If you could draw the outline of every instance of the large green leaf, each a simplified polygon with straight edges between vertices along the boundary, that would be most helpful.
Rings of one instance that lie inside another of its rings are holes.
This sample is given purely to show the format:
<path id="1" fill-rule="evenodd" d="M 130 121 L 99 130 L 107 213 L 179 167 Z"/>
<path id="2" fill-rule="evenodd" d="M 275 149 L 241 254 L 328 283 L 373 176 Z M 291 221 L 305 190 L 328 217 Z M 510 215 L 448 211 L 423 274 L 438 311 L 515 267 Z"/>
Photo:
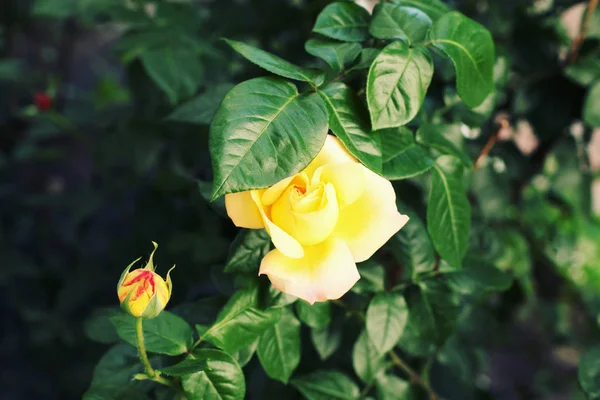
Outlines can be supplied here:
<path id="1" fill-rule="evenodd" d="M 587 95 L 584 106 L 583 114 L 583 118 L 585 122 L 594 127 L 600 127 L 600 80 L 591 87 Z"/>
<path id="2" fill-rule="evenodd" d="M 325 7 L 319 15 L 313 28 L 313 32 L 320 34 L 333 39 L 351 42 L 360 42 L 368 38 L 368 29 L 370 17 L 369 13 L 362 7 L 352 2 L 335 2 Z"/>
<path id="3" fill-rule="evenodd" d="M 270 249 L 271 240 L 269 234 L 263 229 L 250 229 L 240 231 L 231 246 L 229 258 L 224 270 L 226 272 L 252 272 L 257 273 L 260 262 Z"/>
<path id="4" fill-rule="evenodd" d="M 150 49 L 141 53 L 141 61 L 148 74 L 152 79 L 167 95 L 171 103 L 175 104 L 182 100 L 190 97 L 195 93 L 203 79 L 203 68 L 194 49 L 185 47 L 182 45 L 178 44 L 176 45 Z"/>
<path id="5" fill-rule="evenodd" d="M 329 302 L 317 302 L 311 305 L 311 304 L 305 301 L 298 301 L 296 304 L 297 313 L 300 320 L 310 327 L 317 329 L 322 329 L 327 327 L 331 320 L 331 307 Z"/>
<path id="6" fill-rule="evenodd" d="M 434 267 L 435 263 L 435 253 L 425 225 L 417 214 L 411 209 L 402 203 L 398 203 L 398 209 L 401 213 L 409 216 L 409 221 L 399 232 L 395 234 L 392 240 L 392 250 L 407 271 L 405 277 L 414 279 L 418 274 L 431 271 Z"/>
<path id="7" fill-rule="evenodd" d="M 183 376 L 181 380 L 183 389 L 186 395 L 189 400 L 240 400 L 244 399 L 246 390 L 245 379 L 242 370 L 235 360 L 228 354 L 222 351 L 214 349 L 197 349 L 189 356 L 206 363 L 206 370 Z"/>
<path id="8" fill-rule="evenodd" d="M 236 293 L 228 302 L 222 310 L 213 325 L 204 332 L 201 337 L 205 338 L 228 353 L 233 354 L 249 346 L 266 330 L 276 324 L 281 315 L 281 309 L 277 308 L 273 308 L 268 310 L 261 310 L 257 308 L 257 296 L 255 290 L 245 290 Z"/>
<path id="9" fill-rule="evenodd" d="M 385 367 L 385 359 L 384 354 L 380 353 L 375 346 L 370 340 L 366 330 L 364 330 L 359 336 L 353 347 L 352 358 L 353 367 L 355 372 L 360 379 L 366 383 L 372 382 L 375 378 Z"/>
<path id="10" fill-rule="evenodd" d="M 411 387 L 410 383 L 394 375 L 386 374 L 381 374 L 377 377 L 376 386 L 381 400 L 407 400 L 411 399 Z"/>
<path id="11" fill-rule="evenodd" d="M 451 265 L 456 268 L 460 268 L 468 245 L 471 215 L 470 205 L 463 184 L 463 168 L 459 160 L 451 156 L 441 156 L 434 165 L 427 207 L 427 226 L 434 245 L 441 256 Z"/>
<path id="12" fill-rule="evenodd" d="M 429 37 L 432 45 L 441 50 L 452 59 L 455 67 L 457 92 L 461 98 L 468 106 L 473 108 L 483 103 L 494 88 L 493 73 L 495 58 L 494 44 L 490 33 L 485 27 L 457 12 L 451 12 L 446 14 L 433 24 L 429 32 Z"/>
<path id="13" fill-rule="evenodd" d="M 338 371 L 317 370 L 309 374 L 294 378 L 290 383 L 308 400 L 354 400 L 358 398 L 360 393 L 359 386 L 344 374 Z"/>
<path id="14" fill-rule="evenodd" d="M 373 129 L 376 130 L 404 125 L 415 117 L 420 108 L 433 75 L 433 63 L 431 57 L 426 49 L 422 47 L 412 48 L 400 41 L 396 41 L 384 48 L 375 59 L 369 70 L 367 81 L 367 101 Z"/>
<path id="15" fill-rule="evenodd" d="M 311 340 L 321 360 L 325 360 L 335 353 L 335 351 L 341 346 L 342 330 L 340 324 L 334 323 L 330 323 L 327 327 L 320 329 L 311 329 Z"/>
<path id="16" fill-rule="evenodd" d="M 157 317 L 143 320 L 143 328 L 145 344 L 147 351 L 175 356 L 187 352 L 193 341 L 193 332 L 188 323 L 181 318 L 167 311 L 163 311 Z M 116 329 L 119 337 L 132 345 L 137 347 L 137 339 L 135 327 L 135 317 L 123 313 L 111 316 L 110 320 Z"/>
<path id="17" fill-rule="evenodd" d="M 304 169 L 323 147 L 326 138 L 328 126 L 328 118 L 326 106 L 318 94 L 299 95 L 297 89 L 292 83 L 276 78 L 257 78 L 239 84 L 227 94 L 216 114 L 211 125 L 210 147 L 214 172 L 213 200 L 224 194 L 269 186 Z"/>
<path id="18" fill-rule="evenodd" d="M 293 64 L 279 57 L 258 48 L 237 41 L 224 39 L 237 53 L 238 53 L 253 63 L 270 72 L 283 77 L 296 80 L 310 83 L 314 86 L 320 85 L 324 80 L 324 73 L 318 70 L 300 67 Z"/>
<path id="19" fill-rule="evenodd" d="M 385 177 L 391 180 L 406 179 L 423 173 L 432 168 L 434 162 L 430 157 L 427 151 L 416 143 L 412 132 L 406 128 L 398 128 L 394 129 L 388 129 L 380 131 L 383 154 L 383 173 Z"/>
<path id="20" fill-rule="evenodd" d="M 443 135 L 442 131 L 444 126 L 438 126 L 430 124 L 422 124 L 419 128 L 416 135 L 416 141 L 425 146 L 433 148 L 444 154 L 452 155 L 459 158 L 468 168 L 473 164 L 471 160 L 462 149 L 460 149 L 453 143 Z"/>
<path id="21" fill-rule="evenodd" d="M 370 34 L 375 37 L 381 39 L 397 39 L 405 41 L 409 44 L 422 42 L 425 38 L 432 22 L 428 15 L 416 8 L 403 6 L 386 2 L 378 3 L 374 9 L 373 16 L 369 29 Z"/>
<path id="22" fill-rule="evenodd" d="M 260 337 L 257 350 L 257 354 L 261 364 L 267 375 L 271 378 L 287 383 L 300 361 L 300 322 L 289 309 L 285 308 L 278 323 L 263 332 Z"/>
<path id="23" fill-rule="evenodd" d="M 435 21 L 450 11 L 449 7 L 439 0 L 392 0 L 392 2 L 403 6 L 407 6 L 416 8 L 424 12 L 430 17 L 432 21 Z"/>
<path id="24" fill-rule="evenodd" d="M 331 68 L 334 73 L 338 74 L 343 71 L 358 57 L 361 52 L 362 48 L 359 43 L 342 43 L 337 41 L 314 39 L 310 39 L 305 44 L 305 48 L 308 53 L 324 60 Z"/>
<path id="25" fill-rule="evenodd" d="M 229 83 L 223 83 L 211 87 L 201 94 L 189 101 L 176 108 L 166 119 L 170 120 L 202 125 L 210 124 L 215 113 L 225 95 L 230 91 L 233 85 Z"/>
<path id="26" fill-rule="evenodd" d="M 397 293 L 388 292 L 377 294 L 369 304 L 366 315 L 366 330 L 370 340 L 377 348 L 380 353 L 386 353 L 394 347 L 400 338 L 406 325 L 408 317 L 408 309 L 405 301 L 401 294 Z"/>
<path id="27" fill-rule="evenodd" d="M 342 142 L 349 152 L 362 162 L 365 166 L 374 171 L 380 173 L 382 169 L 381 139 L 378 133 L 370 132 L 366 111 L 359 99 L 349 87 L 342 83 L 333 83 L 322 90 L 318 91 L 326 104 L 329 111 L 329 120 L 330 128 Z"/>

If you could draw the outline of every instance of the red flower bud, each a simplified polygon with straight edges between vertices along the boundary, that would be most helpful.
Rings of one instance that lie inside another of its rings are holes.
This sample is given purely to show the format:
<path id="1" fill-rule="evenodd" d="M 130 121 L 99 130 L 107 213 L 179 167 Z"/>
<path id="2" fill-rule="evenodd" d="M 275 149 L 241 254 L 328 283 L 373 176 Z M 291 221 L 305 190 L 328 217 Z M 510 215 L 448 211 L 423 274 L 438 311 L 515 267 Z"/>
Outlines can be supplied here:
<path id="1" fill-rule="evenodd" d="M 52 106 L 53 101 L 51 97 L 46 93 L 44 92 L 37 92 L 34 96 L 34 103 L 37 108 L 41 111 L 45 111 L 49 110 Z"/>

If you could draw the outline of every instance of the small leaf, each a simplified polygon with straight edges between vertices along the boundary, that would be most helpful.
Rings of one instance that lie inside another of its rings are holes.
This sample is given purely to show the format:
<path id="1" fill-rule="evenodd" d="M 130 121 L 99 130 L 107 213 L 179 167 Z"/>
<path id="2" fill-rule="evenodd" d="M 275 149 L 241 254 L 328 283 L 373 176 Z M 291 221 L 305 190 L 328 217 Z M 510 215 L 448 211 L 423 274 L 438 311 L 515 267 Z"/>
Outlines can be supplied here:
<path id="1" fill-rule="evenodd" d="M 222 351 L 214 349 L 197 349 L 189 356 L 206 363 L 206 369 L 202 371 L 188 375 L 182 376 L 182 386 L 186 395 L 189 400 L 244 400 L 246 390 L 245 379 L 242 370 L 235 360 L 229 355 Z"/>
<path id="2" fill-rule="evenodd" d="M 350 88 L 342 83 L 335 83 L 330 85 L 324 90 L 317 91 L 323 99 L 329 111 L 329 120 L 330 128 L 342 142 L 349 152 L 362 162 L 366 166 L 375 172 L 380 173 L 382 168 L 381 153 L 381 141 L 379 134 L 371 132 L 368 126 L 366 111 L 358 98 Z"/>
<path id="3" fill-rule="evenodd" d="M 457 91 L 462 100 L 471 108 L 477 107 L 487 98 L 494 88 L 493 73 L 495 58 L 494 44 L 490 33 L 485 27 L 457 12 L 451 12 L 446 14 L 434 23 L 428 34 L 432 45 L 441 50 L 453 61 L 456 72 L 456 81 Z"/>
<path id="4" fill-rule="evenodd" d="M 353 347 L 352 359 L 354 370 L 359 378 L 366 383 L 372 382 L 375 378 L 385 367 L 385 359 L 384 355 L 380 353 L 372 342 L 370 341 L 366 329 L 359 336 Z"/>
<path id="5" fill-rule="evenodd" d="M 366 315 L 366 329 L 370 340 L 377 348 L 380 353 L 384 354 L 391 350 L 399 340 L 406 325 L 408 317 L 408 309 L 404 299 L 399 293 L 378 293 L 369 304 Z"/>
<path id="6" fill-rule="evenodd" d="M 225 95 L 234 87 L 229 83 L 222 83 L 208 89 L 203 93 L 183 104 L 174 110 L 167 118 L 169 120 L 201 125 L 206 125 L 210 123 L 216 111 Z"/>
<path id="7" fill-rule="evenodd" d="M 276 78 L 257 78 L 239 84 L 227 94 L 215 116 L 211 126 L 210 147 L 215 177 L 212 200 L 224 194 L 269 186 L 304 169 L 323 147 L 328 129 L 328 118 L 326 106 L 317 94 L 299 95 L 297 89 L 292 83 Z"/>
<path id="8" fill-rule="evenodd" d="M 300 361 L 300 328 L 301 324 L 290 310 L 285 308 L 278 323 L 263 332 L 260 337 L 257 352 L 258 357 L 261 364 L 267 375 L 271 378 L 282 382 L 287 383 Z"/>
<path id="9" fill-rule="evenodd" d="M 435 253 L 425 225 L 420 218 L 414 211 L 403 204 L 398 202 L 398 209 L 401 213 L 409 216 L 409 221 L 399 232 L 394 235 L 393 240 L 395 244 L 392 248 L 393 253 L 398 257 L 398 261 L 408 270 L 405 276 L 412 279 L 416 278 L 418 274 L 431 271 L 434 267 L 435 263 Z"/>
<path id="10" fill-rule="evenodd" d="M 290 383 L 308 400 L 353 400 L 358 398 L 360 394 L 360 389 L 353 381 L 344 374 L 338 371 L 328 371 L 318 370 L 309 374 L 294 378 Z"/>
<path id="11" fill-rule="evenodd" d="M 168 376 L 175 377 L 180 377 L 192 374 L 203 371 L 207 368 L 207 364 L 206 360 L 202 359 L 192 358 L 189 357 L 174 365 L 160 369 L 160 373 Z"/>
<path id="12" fill-rule="evenodd" d="M 311 305 L 305 301 L 298 301 L 296 304 L 299 319 L 311 328 L 320 329 L 327 327 L 331 320 L 331 307 L 329 302 L 317 302 Z"/>
<path id="13" fill-rule="evenodd" d="M 191 345 L 193 340 L 193 332 L 189 324 L 181 318 L 167 311 L 163 311 L 157 317 L 150 319 L 144 319 L 143 326 L 145 344 L 147 351 L 175 356 L 186 352 Z M 132 345 L 137 347 L 137 338 L 135 328 L 135 317 L 123 313 L 118 315 L 111 316 L 110 321 L 116 329 L 119 337 Z"/>
<path id="14" fill-rule="evenodd" d="M 367 101 L 373 129 L 376 130 L 404 125 L 415 117 L 420 108 L 433 75 L 433 63 L 431 57 L 426 49 L 422 47 L 410 48 L 404 42 L 396 41 L 384 48 L 374 61 L 369 70 L 367 81 Z"/>
<path id="15" fill-rule="evenodd" d="M 431 19 L 422 11 L 416 8 L 397 5 L 383 2 L 378 4 L 374 9 L 373 16 L 369 29 L 370 34 L 375 37 L 381 39 L 398 39 L 406 42 L 409 44 L 423 42 L 432 23 Z"/>
<path id="16" fill-rule="evenodd" d="M 230 255 L 224 270 L 226 272 L 252 272 L 257 273 L 260 262 L 270 249 L 271 240 L 269 234 L 263 229 L 250 229 L 240 231 L 231 245 Z"/>
<path id="17" fill-rule="evenodd" d="M 313 32 L 323 35 L 330 38 L 350 42 L 360 42 L 368 38 L 368 30 L 370 15 L 364 8 L 354 3 L 348 2 L 335 2 L 325 7 L 319 15 L 313 28 Z"/>
<path id="18" fill-rule="evenodd" d="M 416 136 L 416 141 L 425 146 L 433 148 L 444 154 L 452 155 L 460 159 L 466 167 L 470 167 L 472 163 L 471 159 L 465 154 L 465 152 L 458 148 L 448 139 L 442 133 L 443 126 L 439 126 L 428 124 L 424 124 L 419 127 Z"/>
<path id="19" fill-rule="evenodd" d="M 458 159 L 450 156 L 441 156 L 436 162 L 432 171 L 431 185 L 427 207 L 427 227 L 434 245 L 441 256 L 454 268 L 460 268 L 467 249 L 470 229 L 471 211 L 463 184 L 463 169 Z"/>
<path id="20" fill-rule="evenodd" d="M 600 80 L 591 87 L 588 93 L 584 104 L 583 117 L 585 122 L 593 127 L 600 127 Z"/>
<path id="21" fill-rule="evenodd" d="M 342 331 L 340 325 L 333 322 L 326 327 L 321 329 L 311 329 L 311 340 L 321 360 L 326 360 L 337 351 L 341 344 Z"/>
<path id="22" fill-rule="evenodd" d="M 342 43 L 335 41 L 328 40 L 310 39 L 305 43 L 305 48 L 308 53 L 316 57 L 323 59 L 330 66 L 334 73 L 338 74 L 343 71 L 358 57 L 361 52 L 362 48 L 359 43 Z"/>
<path id="23" fill-rule="evenodd" d="M 430 17 L 432 21 L 435 21 L 450 11 L 450 8 L 441 1 L 439 0 L 392 0 L 392 2 L 400 5 L 405 6 L 416 8 L 422 11 Z"/>
<path id="24" fill-rule="evenodd" d="M 423 173 L 432 168 L 434 162 L 430 157 L 427 151 L 416 143 L 412 132 L 406 128 L 397 128 L 395 129 L 388 129 L 380 131 L 383 153 L 383 175 L 390 180 L 406 179 Z"/>
<path id="25" fill-rule="evenodd" d="M 293 64 L 279 57 L 258 48 L 245 44 L 245 43 L 232 40 L 224 39 L 235 51 L 253 63 L 266 70 L 274 74 L 291 79 L 311 83 L 314 87 L 323 83 L 325 77 L 323 72 L 318 70 L 300 67 Z"/>

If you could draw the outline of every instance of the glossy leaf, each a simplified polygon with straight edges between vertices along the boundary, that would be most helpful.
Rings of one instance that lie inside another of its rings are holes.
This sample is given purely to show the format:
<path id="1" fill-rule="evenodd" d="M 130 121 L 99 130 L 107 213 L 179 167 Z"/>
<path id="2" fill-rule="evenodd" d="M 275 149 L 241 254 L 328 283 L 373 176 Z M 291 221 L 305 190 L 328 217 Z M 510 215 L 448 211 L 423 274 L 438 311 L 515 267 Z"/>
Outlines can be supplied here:
<path id="1" fill-rule="evenodd" d="M 258 273 L 258 268 L 263 257 L 267 254 L 270 249 L 271 241 L 270 237 L 264 229 L 250 229 L 240 231 L 231 246 L 229 258 L 224 269 L 225 272 L 249 272 Z"/>
<path id="2" fill-rule="evenodd" d="M 429 33 L 431 44 L 442 51 L 453 61 L 456 72 L 456 85 L 458 94 L 468 106 L 473 108 L 481 104 L 494 89 L 493 72 L 495 57 L 494 44 L 490 33 L 485 27 L 457 12 L 451 12 L 446 14 L 433 24 Z"/>
<path id="3" fill-rule="evenodd" d="M 434 165 L 427 207 L 427 227 L 434 245 L 442 258 L 455 268 L 460 268 L 468 245 L 471 216 L 470 205 L 463 184 L 463 169 L 458 159 L 450 156 L 441 156 Z"/>
<path id="4" fill-rule="evenodd" d="M 362 48 L 359 43 L 342 43 L 330 40 L 310 39 L 305 43 L 305 48 L 308 53 L 316 57 L 323 59 L 331 68 L 334 73 L 338 74 L 347 69 L 348 66 L 351 65 L 361 52 Z"/>
<path id="5" fill-rule="evenodd" d="M 384 355 L 379 352 L 375 346 L 369 339 L 366 329 L 359 336 L 353 347 L 352 358 L 353 367 L 355 372 L 360 379 L 366 383 L 372 382 L 375 378 L 385 367 L 385 360 Z"/>
<path id="6" fill-rule="evenodd" d="M 366 315 L 366 329 L 369 338 L 381 354 L 386 353 L 394 347 L 400 338 L 406 325 L 408 317 L 408 309 L 405 301 L 401 294 L 389 292 L 387 293 L 380 293 L 375 296 L 369 304 Z"/>
<path id="7" fill-rule="evenodd" d="M 466 167 L 470 167 L 473 164 L 471 160 L 464 151 L 460 149 L 453 143 L 443 135 L 444 126 L 437 126 L 429 124 L 422 124 L 418 130 L 416 136 L 416 141 L 425 146 L 438 150 L 440 153 L 454 156 L 460 159 Z"/>
<path id="8" fill-rule="evenodd" d="M 369 13 L 362 7 L 352 2 L 335 2 L 325 7 L 319 15 L 313 28 L 313 32 L 317 33 L 330 38 L 350 42 L 360 42 L 368 38 L 368 29 L 370 17 Z"/>
<path id="9" fill-rule="evenodd" d="M 193 357 L 189 357 L 174 365 L 160 369 L 160 373 L 168 376 L 175 377 L 180 377 L 192 374 L 203 371 L 207 368 L 207 363 L 205 359 L 200 359 Z"/>
<path id="10" fill-rule="evenodd" d="M 418 9 L 422 11 L 430 17 L 432 21 L 435 21 L 450 11 L 450 8 L 440 0 L 392 0 L 392 2 L 403 6 L 413 7 Z"/>
<path id="11" fill-rule="evenodd" d="M 206 125 L 210 123 L 216 111 L 225 95 L 234 87 L 229 83 L 222 83 L 209 88 L 203 93 L 199 95 L 175 109 L 166 119 L 170 120 L 189 123 L 193 124 Z"/>
<path id="12" fill-rule="evenodd" d="M 320 329 L 327 327 L 331 320 L 331 306 L 329 302 L 317 302 L 311 305 L 305 301 L 298 301 L 296 304 L 298 316 L 302 322 L 303 322 L 311 328 Z"/>
<path id="13" fill-rule="evenodd" d="M 324 73 L 318 70 L 305 68 L 297 66 L 279 57 L 258 48 L 237 41 L 224 39 L 235 51 L 253 63 L 266 70 L 274 74 L 291 79 L 310 83 L 314 86 L 320 85 L 324 80 Z"/>
<path id="14" fill-rule="evenodd" d="M 431 57 L 426 49 L 422 47 L 411 48 L 403 42 L 396 41 L 384 48 L 375 59 L 369 70 L 367 81 L 367 101 L 373 130 L 376 130 L 404 125 L 415 117 L 420 108 L 433 75 L 433 63 Z"/>
<path id="15" fill-rule="evenodd" d="M 428 15 L 416 8 L 403 6 L 385 2 L 381 2 L 375 7 L 373 13 L 373 17 L 369 29 L 370 34 L 375 37 L 381 39 L 396 39 L 404 41 L 409 44 L 422 42 L 425 38 L 432 22 Z"/>
<path id="16" fill-rule="evenodd" d="M 583 118 L 586 123 L 594 127 L 600 127 L 600 81 L 597 82 L 590 88 L 585 101 L 583 113 Z"/>
<path id="17" fill-rule="evenodd" d="M 434 163 L 425 149 L 417 144 L 411 131 L 405 128 L 399 128 L 397 129 L 388 129 L 380 131 L 382 143 L 383 155 L 383 175 L 390 180 L 405 179 L 421 174 L 431 169 Z"/>
<path id="18" fill-rule="evenodd" d="M 328 371 L 318 370 L 309 374 L 294 378 L 290 383 L 308 400 L 353 400 L 359 398 L 360 390 L 356 383 L 344 374 L 338 371 Z"/>
<path id="19" fill-rule="evenodd" d="M 266 330 L 260 337 L 257 350 L 257 354 L 261 364 L 267 375 L 271 378 L 287 383 L 300 361 L 300 323 L 289 309 L 283 309 L 280 320 L 274 325 Z"/>
<path id="20" fill-rule="evenodd" d="M 157 317 L 150 319 L 144 319 L 143 326 L 145 344 L 147 351 L 175 356 L 187 352 L 192 343 L 193 335 L 192 329 L 186 321 L 179 317 L 167 311 L 163 311 Z M 123 313 L 122 314 L 111 316 L 110 320 L 116 329 L 119 337 L 132 345 L 137 347 L 137 338 L 135 328 L 135 317 Z"/>
<path id="21" fill-rule="evenodd" d="M 330 128 L 342 142 L 349 152 L 362 162 L 365 166 L 374 171 L 380 173 L 382 168 L 381 140 L 379 134 L 370 131 L 365 109 L 359 99 L 349 87 L 342 83 L 335 83 L 328 86 L 323 90 L 317 91 L 323 99 L 329 111 L 329 122 Z"/>
<path id="22" fill-rule="evenodd" d="M 244 400 L 246 388 L 244 376 L 242 370 L 235 360 L 228 354 L 222 351 L 214 349 L 197 349 L 189 356 L 206 363 L 206 369 L 202 371 L 188 375 L 183 376 L 181 381 L 184 392 L 189 400 Z"/>
<path id="23" fill-rule="evenodd" d="M 257 78 L 239 84 L 227 94 L 215 116 L 211 126 L 210 147 L 214 172 L 213 200 L 224 194 L 256 188 L 267 187 L 303 169 L 318 153 L 325 143 L 328 126 L 328 117 L 326 107 L 318 94 L 299 95 L 297 89 L 292 83 L 276 78 Z"/>

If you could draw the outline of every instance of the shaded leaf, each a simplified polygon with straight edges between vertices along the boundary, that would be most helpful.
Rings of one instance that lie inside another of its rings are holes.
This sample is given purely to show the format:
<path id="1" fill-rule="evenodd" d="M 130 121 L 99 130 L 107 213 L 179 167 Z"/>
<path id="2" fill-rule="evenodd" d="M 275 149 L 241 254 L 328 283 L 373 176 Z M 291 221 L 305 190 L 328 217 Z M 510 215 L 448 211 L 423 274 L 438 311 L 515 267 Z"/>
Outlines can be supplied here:
<path id="1" fill-rule="evenodd" d="M 167 118 L 169 120 L 201 125 L 210 124 L 211 121 L 224 96 L 234 87 L 229 83 L 223 83 L 209 88 L 204 92 L 175 109 Z"/>
<path id="2" fill-rule="evenodd" d="M 377 377 L 376 384 L 377 390 L 380 396 L 381 400 L 409 400 L 411 397 L 411 392 L 410 383 L 394 375 L 386 374 L 381 374 Z"/>
<path id="3" fill-rule="evenodd" d="M 408 309 L 405 301 L 401 294 L 397 293 L 379 293 L 373 298 L 369 304 L 366 315 L 366 329 L 369 339 L 377 348 L 380 353 L 384 354 L 391 350 L 399 340 L 406 325 L 408 317 Z"/>
<path id="4" fill-rule="evenodd" d="M 379 352 L 375 346 L 369 339 L 367 332 L 364 330 L 359 336 L 353 347 L 352 358 L 353 367 L 355 372 L 360 379 L 366 383 L 372 382 L 375 378 L 385 367 L 385 360 L 384 355 Z"/>
<path id="5" fill-rule="evenodd" d="M 423 173 L 432 168 L 434 162 L 424 148 L 416 144 L 414 137 L 411 131 L 405 128 L 398 128 L 396 129 L 388 129 L 380 131 L 382 143 L 383 157 L 383 175 L 390 180 L 403 179 L 409 178 Z"/>
<path id="6" fill-rule="evenodd" d="M 425 225 L 417 214 L 411 209 L 402 203 L 398 203 L 398 210 L 403 214 L 408 215 L 409 221 L 399 232 L 395 234 L 392 240 L 393 245 L 392 250 L 407 272 L 404 276 L 414 279 L 418 274 L 431 271 L 434 267 L 435 263 L 435 253 Z"/>
<path id="7" fill-rule="evenodd" d="M 593 85 L 591 87 L 587 95 L 584 106 L 583 114 L 583 118 L 585 122 L 594 127 L 600 127 L 600 80 Z"/>
<path id="8" fill-rule="evenodd" d="M 359 386 L 344 374 L 338 371 L 328 371 L 318 370 L 309 374 L 294 378 L 290 383 L 308 400 L 350 400 L 357 399 L 360 393 Z"/>
<path id="9" fill-rule="evenodd" d="M 270 249 L 271 240 L 269 235 L 265 229 L 247 229 L 239 232 L 231 246 L 229 258 L 224 270 L 226 272 L 253 272 L 257 273 L 260 262 Z"/>
<path id="10" fill-rule="evenodd" d="M 356 293 L 360 294 L 383 291 L 385 286 L 385 268 L 380 264 L 372 260 L 367 260 L 357 265 L 361 279 L 357 282 L 351 290 Z"/>
<path id="11" fill-rule="evenodd" d="M 453 143 L 443 135 L 444 126 L 438 126 L 430 124 L 422 124 L 419 128 L 416 135 L 416 141 L 425 146 L 433 148 L 444 154 L 452 155 L 460 159 L 464 163 L 466 167 L 469 167 L 473 164 L 471 160 L 464 151 L 460 149 Z"/>
<path id="12" fill-rule="evenodd" d="M 320 329 L 327 327 L 331 320 L 331 306 L 329 301 L 322 302 L 317 302 L 311 305 L 311 304 L 305 301 L 299 301 L 295 304 L 299 319 L 311 328 Z"/>
<path id="13" fill-rule="evenodd" d="M 385 2 L 376 5 L 373 12 L 373 17 L 369 29 L 370 34 L 375 37 L 381 39 L 398 39 L 407 42 L 409 45 L 415 42 L 422 42 L 425 38 L 432 22 L 428 15 L 416 8 L 403 6 Z"/>
<path id="14" fill-rule="evenodd" d="M 341 43 L 336 41 L 315 39 L 310 39 L 305 44 L 305 48 L 308 53 L 316 57 L 323 59 L 330 66 L 334 73 L 338 74 L 343 71 L 358 57 L 361 52 L 362 48 L 359 43 Z"/>
<path id="15" fill-rule="evenodd" d="M 335 2 L 326 6 L 319 15 L 313 28 L 313 32 L 320 34 L 333 39 L 351 42 L 359 42 L 368 39 L 368 30 L 370 15 L 363 7 L 351 2 Z"/>
<path id="16" fill-rule="evenodd" d="M 422 11 L 430 17 L 432 21 L 435 21 L 450 11 L 450 8 L 441 1 L 439 0 L 392 0 L 392 2 L 403 6 L 407 6 L 416 8 Z"/>
<path id="17" fill-rule="evenodd" d="M 244 376 L 240 367 L 234 359 L 229 355 L 222 351 L 214 349 L 198 349 L 193 352 L 190 357 L 206 363 L 206 369 L 202 371 L 182 377 L 182 386 L 188 400 L 244 400 L 246 388 Z"/>
<path id="18" fill-rule="evenodd" d="M 341 343 L 342 332 L 340 324 L 330 323 L 327 327 L 320 329 L 311 329 L 311 340 L 321 360 L 325 360 L 335 353 L 336 350 L 340 347 Z"/>

